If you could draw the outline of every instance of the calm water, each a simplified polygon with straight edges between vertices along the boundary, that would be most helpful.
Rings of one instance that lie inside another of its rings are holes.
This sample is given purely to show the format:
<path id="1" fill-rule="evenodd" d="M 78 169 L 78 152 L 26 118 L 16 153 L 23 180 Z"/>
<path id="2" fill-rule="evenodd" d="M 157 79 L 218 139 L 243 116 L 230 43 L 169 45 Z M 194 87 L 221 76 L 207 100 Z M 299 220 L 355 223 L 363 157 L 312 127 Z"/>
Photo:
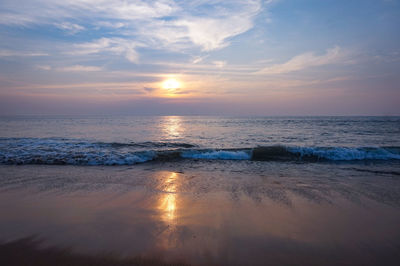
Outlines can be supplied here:
<path id="1" fill-rule="evenodd" d="M 9 241 L 33 235 L 45 240 L 45 245 L 67 246 L 84 253 L 111 252 L 125 256 L 156 255 L 167 259 L 181 259 L 195 265 L 344 265 L 397 265 L 400 255 L 400 117 L 284 117 L 246 118 L 211 117 L 122 117 L 4 117 L 0 119 L 0 241 Z"/>

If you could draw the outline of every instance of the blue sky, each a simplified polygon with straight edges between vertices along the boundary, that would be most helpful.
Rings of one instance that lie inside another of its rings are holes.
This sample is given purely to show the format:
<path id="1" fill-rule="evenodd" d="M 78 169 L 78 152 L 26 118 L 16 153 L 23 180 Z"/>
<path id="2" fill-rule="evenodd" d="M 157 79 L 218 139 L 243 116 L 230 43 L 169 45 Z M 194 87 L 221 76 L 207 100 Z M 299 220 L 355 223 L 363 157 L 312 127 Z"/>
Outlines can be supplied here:
<path id="1" fill-rule="evenodd" d="M 163 114 L 168 115 L 203 114 L 252 115 L 400 115 L 400 1 L 392 0 L 333 1 L 329 0 L 281 0 L 185 1 L 181 0 L 139 1 L 65 0 L 61 2 L 48 0 L 0 0 L 0 114 Z M 170 88 L 164 84 L 172 79 L 177 85 Z"/>

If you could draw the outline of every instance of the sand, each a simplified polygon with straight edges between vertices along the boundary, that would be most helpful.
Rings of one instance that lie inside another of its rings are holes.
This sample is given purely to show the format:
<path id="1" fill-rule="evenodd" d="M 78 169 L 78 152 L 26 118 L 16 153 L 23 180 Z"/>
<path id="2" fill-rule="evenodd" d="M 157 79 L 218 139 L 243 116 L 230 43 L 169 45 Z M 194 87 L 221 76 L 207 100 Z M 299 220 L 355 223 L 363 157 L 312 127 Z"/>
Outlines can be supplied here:
<path id="1" fill-rule="evenodd" d="M 24 258 L 31 256 L 34 261 L 59 255 L 62 261 L 74 260 L 76 265 L 87 260 L 96 265 L 101 261 L 108 261 L 109 265 L 162 265 L 169 262 L 196 265 L 395 265 L 400 259 L 400 210 L 396 185 L 400 180 L 361 173 L 357 176 L 323 178 L 314 174 L 315 169 L 304 165 L 270 165 L 267 173 L 265 164 L 257 171 L 257 165 L 251 165 L 251 171 L 243 165 L 237 169 L 229 169 L 219 163 L 202 166 L 197 163 L 189 166 L 187 162 L 180 164 L 163 164 L 126 167 L 30 166 L 1 166 L 0 221 L 0 260 L 8 259 L 9 265 L 13 259 L 6 255 L 12 246 Z M 329 171 L 330 165 L 319 165 L 325 171 Z M 278 167 L 280 176 L 274 173 L 274 167 Z"/>

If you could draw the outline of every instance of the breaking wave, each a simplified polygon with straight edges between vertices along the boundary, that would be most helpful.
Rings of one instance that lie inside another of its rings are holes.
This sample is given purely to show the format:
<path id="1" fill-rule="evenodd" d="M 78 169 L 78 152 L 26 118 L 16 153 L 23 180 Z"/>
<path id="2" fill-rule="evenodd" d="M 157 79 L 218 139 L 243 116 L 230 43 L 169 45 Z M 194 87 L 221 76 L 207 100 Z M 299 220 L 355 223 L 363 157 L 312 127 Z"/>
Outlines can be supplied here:
<path id="1" fill-rule="evenodd" d="M 212 149 L 200 148 L 195 145 L 185 143 L 163 142 L 123 143 L 116 143 L 94 142 L 62 139 L 4 138 L 0 140 L 0 164 L 12 164 L 83 165 L 130 165 L 152 161 L 170 161 L 186 159 L 193 160 L 244 160 L 267 161 L 301 161 L 306 162 L 337 161 L 390 160 L 400 160 L 400 147 L 306 147 L 284 146 L 270 146 L 241 149 Z"/>

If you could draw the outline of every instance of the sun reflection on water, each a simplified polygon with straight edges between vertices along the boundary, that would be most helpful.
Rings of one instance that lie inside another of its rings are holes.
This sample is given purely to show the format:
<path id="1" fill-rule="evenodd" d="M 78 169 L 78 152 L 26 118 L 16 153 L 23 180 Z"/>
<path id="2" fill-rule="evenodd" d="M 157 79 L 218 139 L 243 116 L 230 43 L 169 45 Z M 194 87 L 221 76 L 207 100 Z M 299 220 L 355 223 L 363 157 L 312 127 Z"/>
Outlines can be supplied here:
<path id="1" fill-rule="evenodd" d="M 162 129 L 165 140 L 166 139 L 174 140 L 175 139 L 181 138 L 182 136 L 183 127 L 181 125 L 182 121 L 181 117 L 177 116 L 168 116 L 167 118 L 166 116 L 162 122 Z"/>

